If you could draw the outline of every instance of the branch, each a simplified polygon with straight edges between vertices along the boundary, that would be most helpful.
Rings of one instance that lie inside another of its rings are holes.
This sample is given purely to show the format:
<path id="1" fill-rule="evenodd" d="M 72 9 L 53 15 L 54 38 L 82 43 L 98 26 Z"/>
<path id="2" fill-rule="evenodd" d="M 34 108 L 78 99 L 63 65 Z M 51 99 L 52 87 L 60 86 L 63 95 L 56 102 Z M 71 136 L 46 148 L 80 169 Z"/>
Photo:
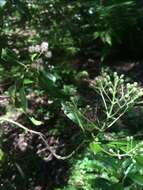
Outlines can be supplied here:
<path id="1" fill-rule="evenodd" d="M 46 147 L 46 148 L 54 157 L 58 159 L 63 160 L 70 158 L 74 153 L 75 155 L 75 153 L 81 146 L 84 142 L 81 143 L 73 152 L 66 156 L 61 156 L 56 154 L 54 150 L 52 150 L 52 149 L 48 143 L 47 144 L 46 137 L 40 132 L 39 132 L 29 129 L 21 124 L 17 122 L 12 120 L 13 119 L 3 118 L 5 117 L 1 118 L 0 117 L 0 121 L 3 122 L 7 122 L 11 124 L 13 124 L 22 129 L 26 131 L 27 132 L 31 133 L 32 134 L 38 135 L 44 143 Z"/>

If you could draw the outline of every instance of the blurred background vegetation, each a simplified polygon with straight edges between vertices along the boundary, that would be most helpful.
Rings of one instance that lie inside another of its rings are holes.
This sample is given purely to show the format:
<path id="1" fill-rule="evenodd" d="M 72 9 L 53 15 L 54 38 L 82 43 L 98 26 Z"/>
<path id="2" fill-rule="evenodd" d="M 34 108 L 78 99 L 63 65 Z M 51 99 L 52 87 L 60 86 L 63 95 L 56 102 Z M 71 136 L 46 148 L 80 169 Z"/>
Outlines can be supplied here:
<path id="1" fill-rule="evenodd" d="M 143 132 L 142 103 L 141 93 L 143 82 L 143 65 L 142 61 L 143 55 L 143 0 L 74 0 L 70 1 L 62 0 L 0 0 L 0 124 L 0 186 L 1 190 L 77 190 L 141 190 L 143 186 L 143 149 L 142 136 Z M 98 90 L 92 88 L 98 80 L 99 84 Z M 125 79 L 119 76 L 124 73 Z M 38 135 L 32 131 L 39 131 Z M 110 127 L 111 122 L 115 124 Z M 23 131 L 22 126 L 26 126 Z M 116 80 L 119 85 L 116 86 Z M 63 158 L 68 155 L 67 159 Z M 105 84 L 105 92 L 103 88 Z"/>

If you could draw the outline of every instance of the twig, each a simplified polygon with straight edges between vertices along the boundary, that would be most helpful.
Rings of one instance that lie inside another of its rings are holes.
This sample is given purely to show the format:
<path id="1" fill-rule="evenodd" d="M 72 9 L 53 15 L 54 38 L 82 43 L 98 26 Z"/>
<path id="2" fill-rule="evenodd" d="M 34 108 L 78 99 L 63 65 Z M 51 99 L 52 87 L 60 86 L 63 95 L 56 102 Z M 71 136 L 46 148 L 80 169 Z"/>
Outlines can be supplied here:
<path id="1" fill-rule="evenodd" d="M 52 150 L 52 149 L 48 143 L 47 142 L 45 138 L 44 134 L 43 134 L 40 132 L 39 132 L 29 129 L 21 124 L 15 121 L 14 121 L 11 119 L 6 118 L 2 117 L 1 119 L 0 117 L 0 121 L 3 122 L 7 122 L 13 124 L 26 131 L 27 132 L 31 133 L 32 134 L 38 135 L 44 143 L 46 147 L 46 148 L 54 157 L 58 159 L 63 160 L 70 158 L 73 154 L 75 154 L 76 151 L 82 146 L 84 142 L 81 143 L 73 152 L 66 156 L 61 156 L 56 154 L 54 150 Z"/>

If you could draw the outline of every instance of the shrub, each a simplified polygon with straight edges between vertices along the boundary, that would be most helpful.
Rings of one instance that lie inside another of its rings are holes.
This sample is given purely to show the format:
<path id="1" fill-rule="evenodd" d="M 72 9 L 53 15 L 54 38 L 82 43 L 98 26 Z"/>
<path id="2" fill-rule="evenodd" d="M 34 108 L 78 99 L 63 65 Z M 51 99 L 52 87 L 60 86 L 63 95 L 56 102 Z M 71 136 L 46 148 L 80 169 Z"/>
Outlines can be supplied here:
<path id="1" fill-rule="evenodd" d="M 62 106 L 67 117 L 80 126 L 84 134 L 83 142 L 85 142 L 87 148 L 86 150 L 86 154 L 83 154 L 83 157 L 79 159 L 73 167 L 71 177 L 69 180 L 69 185 L 74 187 L 76 189 L 83 189 L 87 190 L 91 189 L 111 189 L 113 188 L 124 189 L 125 186 L 136 189 L 140 188 L 143 184 L 142 177 L 142 159 L 143 161 L 142 148 L 143 144 L 141 140 L 128 136 L 126 138 L 126 133 L 122 132 L 121 134 L 116 132 L 116 134 L 112 128 L 112 131 L 108 130 L 113 126 L 116 127 L 116 123 L 126 112 L 130 110 L 133 106 L 143 94 L 142 90 L 137 86 L 137 83 L 129 84 L 131 83 L 126 83 L 123 75 L 118 76 L 116 72 L 111 75 L 104 72 L 101 76 L 97 77 L 96 80 L 91 82 L 91 87 L 98 93 L 101 98 L 101 102 L 97 109 L 97 113 L 100 108 L 100 114 L 95 116 L 96 120 L 92 121 L 85 116 L 86 112 L 84 108 L 78 108 L 76 101 L 72 98 L 72 102 L 66 102 L 68 103 Z M 98 102 L 99 105 L 99 99 Z"/>

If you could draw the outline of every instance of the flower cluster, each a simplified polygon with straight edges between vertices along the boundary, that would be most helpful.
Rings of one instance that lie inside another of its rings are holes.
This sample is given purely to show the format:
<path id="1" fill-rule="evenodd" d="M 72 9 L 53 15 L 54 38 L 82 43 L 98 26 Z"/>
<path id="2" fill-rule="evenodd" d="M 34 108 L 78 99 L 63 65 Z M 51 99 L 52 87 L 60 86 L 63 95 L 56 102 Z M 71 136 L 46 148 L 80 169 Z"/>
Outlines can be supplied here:
<path id="1" fill-rule="evenodd" d="M 124 75 L 118 75 L 115 71 L 113 74 L 109 74 L 106 72 L 105 72 L 100 76 L 95 79 L 95 82 L 92 82 L 91 87 L 96 90 L 96 91 L 100 96 L 102 100 L 103 107 L 105 108 L 105 121 L 103 121 L 102 125 L 104 130 L 110 127 L 118 120 L 136 103 L 137 103 L 138 99 L 143 96 L 143 91 L 138 85 L 136 82 L 132 83 L 127 83 L 124 77 Z"/>
<path id="2" fill-rule="evenodd" d="M 31 53 L 38 53 L 46 55 L 45 56 L 45 57 L 50 58 L 52 57 L 52 53 L 53 52 L 49 51 L 48 47 L 49 49 L 49 45 L 48 42 L 43 42 L 39 45 L 37 45 L 33 46 L 35 45 L 29 46 L 28 51 Z"/>
<path id="3" fill-rule="evenodd" d="M 96 90 L 101 92 L 102 90 L 103 94 L 104 94 L 112 99 L 111 97 L 114 96 L 116 100 L 115 102 L 124 103 L 122 102 L 126 103 L 125 102 L 129 104 L 129 103 L 131 104 L 135 102 L 139 97 L 143 96 L 143 91 L 139 87 L 137 83 L 138 82 L 130 83 L 126 83 L 125 79 L 123 74 L 119 76 L 116 71 L 115 73 L 114 71 L 113 75 L 109 75 L 108 73 L 103 73 L 102 76 L 97 77 L 96 80 L 95 84 L 93 86 Z"/>

